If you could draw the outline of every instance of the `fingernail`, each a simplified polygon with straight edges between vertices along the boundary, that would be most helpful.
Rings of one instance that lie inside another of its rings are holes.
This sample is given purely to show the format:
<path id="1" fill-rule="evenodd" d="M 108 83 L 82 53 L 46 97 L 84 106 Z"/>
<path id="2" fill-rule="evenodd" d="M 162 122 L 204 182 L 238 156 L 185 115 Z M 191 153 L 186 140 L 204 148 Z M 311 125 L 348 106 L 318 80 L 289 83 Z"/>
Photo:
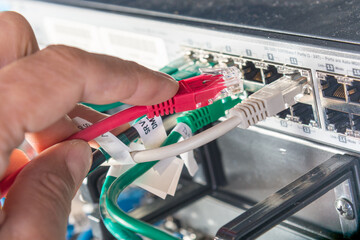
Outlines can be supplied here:
<path id="1" fill-rule="evenodd" d="M 82 184 L 81 183 L 88 172 L 89 171 L 92 160 L 92 153 L 89 145 L 85 141 L 79 140 L 71 140 L 73 141 L 69 141 L 70 147 L 65 160 L 71 174 L 74 180 L 76 185 Z"/>

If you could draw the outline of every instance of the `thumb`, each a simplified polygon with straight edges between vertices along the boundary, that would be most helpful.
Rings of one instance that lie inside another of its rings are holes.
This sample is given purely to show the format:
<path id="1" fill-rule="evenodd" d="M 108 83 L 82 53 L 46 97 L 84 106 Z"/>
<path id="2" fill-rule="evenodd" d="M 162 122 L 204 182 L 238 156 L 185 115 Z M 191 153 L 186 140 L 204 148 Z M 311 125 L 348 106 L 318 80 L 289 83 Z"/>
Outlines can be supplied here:
<path id="1" fill-rule="evenodd" d="M 79 140 L 74 140 L 57 144 L 43 151 L 36 159 L 32 160 L 18 176 L 8 194 L 3 208 L 5 217 L 0 229 L 0 239 L 64 239 L 66 231 L 67 221 L 71 206 L 71 201 L 86 175 L 89 170 L 91 162 L 91 150 L 87 143 Z"/>

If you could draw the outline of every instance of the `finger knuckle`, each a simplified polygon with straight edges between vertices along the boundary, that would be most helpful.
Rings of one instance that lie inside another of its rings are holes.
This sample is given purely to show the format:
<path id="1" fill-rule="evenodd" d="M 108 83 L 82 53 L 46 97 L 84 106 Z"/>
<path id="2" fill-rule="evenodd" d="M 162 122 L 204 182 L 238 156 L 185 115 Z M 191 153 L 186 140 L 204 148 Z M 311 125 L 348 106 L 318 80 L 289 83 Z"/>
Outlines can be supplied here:
<path id="1" fill-rule="evenodd" d="M 43 49 L 40 53 L 44 55 L 42 59 L 45 59 L 48 65 L 49 64 L 53 70 L 55 65 L 57 69 L 61 66 L 59 74 L 66 72 L 71 72 L 71 79 L 76 79 L 81 77 L 85 68 L 86 70 L 86 57 L 84 57 L 84 51 L 77 48 L 64 45 L 50 45 Z"/>
<path id="2" fill-rule="evenodd" d="M 82 64 L 83 55 L 83 51 L 77 48 L 64 45 L 48 45 L 43 51 L 42 49 L 42 53 L 46 55 L 46 59 L 53 63 L 60 64 L 59 66 L 65 67 L 70 67 L 76 66 L 77 68 L 81 68 Z"/>

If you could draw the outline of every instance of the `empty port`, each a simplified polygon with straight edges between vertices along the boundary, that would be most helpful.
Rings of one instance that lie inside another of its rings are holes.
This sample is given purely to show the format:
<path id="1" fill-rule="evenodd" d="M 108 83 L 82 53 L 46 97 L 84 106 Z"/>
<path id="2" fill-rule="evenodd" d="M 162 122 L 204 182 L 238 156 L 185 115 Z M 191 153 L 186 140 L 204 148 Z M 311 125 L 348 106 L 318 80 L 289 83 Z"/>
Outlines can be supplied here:
<path id="1" fill-rule="evenodd" d="M 325 78 L 325 80 L 321 80 L 321 84 L 322 88 L 323 96 L 324 97 L 332 98 L 345 101 L 345 92 L 344 85 L 338 83 L 336 78 L 334 76 L 328 75 Z"/>
<path id="2" fill-rule="evenodd" d="M 255 92 L 251 91 L 248 91 L 247 89 L 246 93 L 248 97 L 249 96 Z"/>
<path id="3" fill-rule="evenodd" d="M 277 68 L 273 65 L 269 65 L 267 69 L 265 70 L 264 71 L 265 84 L 268 84 L 278 79 L 284 75 L 278 73 Z"/>
<path id="4" fill-rule="evenodd" d="M 360 103 L 360 82 L 356 81 L 353 81 L 351 86 L 347 86 L 348 93 L 349 97 L 349 101 L 352 102 L 356 103 Z"/>
<path id="5" fill-rule="evenodd" d="M 277 114 L 278 117 L 284 119 L 286 119 L 288 115 L 289 117 L 291 114 L 290 108 L 288 108 L 284 110 Z"/>
<path id="6" fill-rule="evenodd" d="M 334 110 L 330 109 L 325 109 L 326 113 L 326 116 L 328 124 L 327 128 L 331 131 L 335 131 L 339 133 L 345 133 L 346 131 L 346 129 L 351 129 L 350 119 L 349 118 L 349 114 L 347 113 Z"/>
<path id="7" fill-rule="evenodd" d="M 293 121 L 307 125 L 310 124 L 311 121 L 315 121 L 313 110 L 311 105 L 306 104 L 302 103 L 297 103 L 290 108 L 286 109 L 276 115 L 280 118 L 289 120 Z"/>
<path id="8" fill-rule="evenodd" d="M 226 59 L 221 62 L 227 66 L 227 67 L 236 66 L 238 67 L 238 64 L 237 66 L 232 58 L 226 58 Z"/>
<path id="9" fill-rule="evenodd" d="M 296 104 L 292 106 L 293 114 L 293 116 L 298 117 L 302 124 L 309 124 L 311 120 L 315 121 L 313 110 L 311 105 L 306 104 L 302 103 L 296 103 Z"/>
<path id="10" fill-rule="evenodd" d="M 360 129 L 360 116 L 358 115 L 353 114 L 352 117 L 352 122 L 351 122 L 353 126 L 353 129 L 359 131 Z"/>
<path id="11" fill-rule="evenodd" d="M 241 69 L 244 71 L 244 76 L 245 80 L 253 81 L 257 82 L 262 83 L 262 78 L 260 69 L 255 67 L 254 63 L 247 61 L 245 66 Z"/>

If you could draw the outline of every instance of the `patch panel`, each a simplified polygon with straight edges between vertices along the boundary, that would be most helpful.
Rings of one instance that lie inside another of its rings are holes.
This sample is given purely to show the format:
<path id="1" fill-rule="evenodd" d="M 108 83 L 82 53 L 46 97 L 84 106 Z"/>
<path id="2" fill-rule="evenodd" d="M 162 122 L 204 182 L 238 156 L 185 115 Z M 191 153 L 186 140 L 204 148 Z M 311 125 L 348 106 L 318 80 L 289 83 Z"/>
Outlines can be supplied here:
<path id="1" fill-rule="evenodd" d="M 292 74 L 299 73 L 304 77 L 306 77 L 310 85 L 313 86 L 310 70 L 280 64 L 270 63 L 265 61 L 227 54 L 199 49 L 186 48 L 183 52 L 193 60 L 203 64 L 206 62 L 215 67 L 223 67 L 236 66 L 242 70 L 244 77 L 244 88 L 246 91 L 246 95 L 250 95 L 263 87 L 264 85 L 269 84 L 275 81 L 286 74 Z M 278 114 L 278 117 L 285 120 L 314 127 L 320 127 L 318 115 L 316 108 L 316 104 L 313 92 L 309 95 L 304 97 L 294 106 L 285 110 Z"/>

